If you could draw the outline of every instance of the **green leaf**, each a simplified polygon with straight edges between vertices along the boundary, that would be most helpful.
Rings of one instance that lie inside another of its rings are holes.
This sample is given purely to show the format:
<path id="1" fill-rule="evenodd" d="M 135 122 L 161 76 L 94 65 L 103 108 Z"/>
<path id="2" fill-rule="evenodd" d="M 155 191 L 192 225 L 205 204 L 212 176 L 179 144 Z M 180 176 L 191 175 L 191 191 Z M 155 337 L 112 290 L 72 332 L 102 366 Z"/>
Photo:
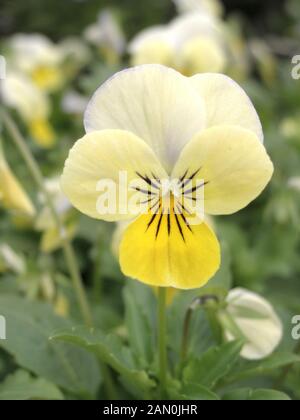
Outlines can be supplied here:
<path id="1" fill-rule="evenodd" d="M 42 378 L 36 378 L 32 377 L 29 373 L 23 370 L 19 370 L 14 373 L 8 376 L 0 386 L 0 400 L 35 400 L 39 399 L 44 400 L 62 400 L 64 399 L 63 395 L 59 389 L 53 384 L 49 382 Z"/>
<path id="2" fill-rule="evenodd" d="M 106 335 L 99 331 L 82 327 L 70 329 L 55 333 L 52 338 L 54 340 L 59 340 L 74 344 L 94 354 L 103 362 L 109 365 L 122 377 L 137 387 L 142 391 L 147 391 L 155 386 L 155 382 L 148 377 L 147 373 L 143 370 L 137 370 L 128 347 L 125 347 L 117 336 L 111 334 Z"/>
<path id="3" fill-rule="evenodd" d="M 296 363 L 300 363 L 300 356 L 292 353 L 274 353 L 269 357 L 263 360 L 256 362 L 248 362 L 244 364 L 244 368 L 238 371 L 232 373 L 225 381 L 229 383 L 244 379 L 255 376 L 262 376 L 270 374 L 274 370 L 282 368 L 286 366 L 291 365 Z"/>
<path id="4" fill-rule="evenodd" d="M 144 368 L 152 362 L 154 345 L 153 340 L 153 324 L 147 312 L 150 304 L 152 307 L 150 313 L 155 313 L 154 307 L 155 303 L 155 299 L 154 295 L 149 288 L 135 282 L 128 282 L 123 292 L 125 304 L 125 319 L 129 337 L 130 346 L 137 359 L 140 367 Z"/>
<path id="5" fill-rule="evenodd" d="M 220 398 L 216 394 L 212 392 L 207 388 L 201 385 L 192 383 L 184 382 L 180 391 L 172 390 L 168 393 L 171 399 L 184 400 L 192 400 L 207 401 L 220 400 Z"/>
<path id="6" fill-rule="evenodd" d="M 226 343 L 218 347 L 214 347 L 210 349 L 198 358 L 192 358 L 184 369 L 183 373 L 184 381 L 199 384 L 210 389 L 214 388 L 218 381 L 229 373 L 237 361 L 239 357 L 240 352 L 244 342 L 239 340 L 228 343 Z"/>
<path id="7" fill-rule="evenodd" d="M 0 313 L 6 318 L 7 328 L 7 340 L 0 340 L 0 346 L 14 357 L 18 365 L 32 372 L 38 376 L 41 376 L 66 390 L 79 396 L 91 398 L 96 394 L 101 378 L 98 364 L 95 357 L 69 344 L 63 343 L 49 342 L 49 336 L 56 330 L 71 327 L 71 322 L 54 314 L 52 309 L 49 305 L 30 301 L 17 297 L 5 295 L 0 296 Z"/>
<path id="8" fill-rule="evenodd" d="M 250 401 L 261 400 L 292 400 L 287 394 L 274 390 L 260 389 L 253 390 L 249 388 L 244 388 L 242 389 L 234 390 L 225 394 L 222 399 L 225 400 L 246 400 Z"/>

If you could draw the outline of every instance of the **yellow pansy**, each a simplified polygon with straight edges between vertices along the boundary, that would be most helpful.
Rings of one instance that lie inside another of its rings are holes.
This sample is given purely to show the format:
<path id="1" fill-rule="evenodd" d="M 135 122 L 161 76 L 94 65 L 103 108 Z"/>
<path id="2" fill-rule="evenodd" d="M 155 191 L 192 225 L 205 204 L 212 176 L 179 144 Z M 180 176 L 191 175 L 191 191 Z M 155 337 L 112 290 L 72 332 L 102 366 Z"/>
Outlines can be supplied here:
<path id="1" fill-rule="evenodd" d="M 62 188 L 74 206 L 91 217 L 108 221 L 132 220 L 123 235 L 119 255 L 121 268 L 124 274 L 150 285 L 188 289 L 201 287 L 215 274 L 220 264 L 220 246 L 215 234 L 194 207 L 194 201 L 199 201 L 206 214 L 215 215 L 231 214 L 245 207 L 261 193 L 272 176 L 273 166 L 262 143 L 263 135 L 260 120 L 248 96 L 234 81 L 220 74 L 205 74 L 187 78 L 176 71 L 159 65 L 145 65 L 123 71 L 115 75 L 96 91 L 87 107 L 84 123 L 87 134 L 74 145 L 66 162 L 62 178 Z M 102 201 L 102 181 L 109 181 L 115 188 L 115 201 L 113 207 L 99 207 L 99 196 Z M 127 181 L 120 180 L 120 175 L 125 173 Z M 139 205 L 131 207 L 132 200 Z M 124 207 L 124 196 L 128 205 Z"/>
<path id="2" fill-rule="evenodd" d="M 58 45 L 54 44 L 46 37 L 40 34 L 15 34 L 10 40 L 9 46 L 10 48 L 10 60 L 13 67 L 24 74 L 31 78 L 38 88 L 48 92 L 52 92 L 61 86 L 64 80 L 64 74 L 62 70 L 62 65 L 64 58 L 63 52 Z"/>
<path id="3" fill-rule="evenodd" d="M 188 13 L 175 19 L 166 25 L 156 26 L 148 28 L 137 35 L 129 45 L 129 51 L 131 55 L 132 65 L 151 64 L 156 63 L 171 67 L 186 75 L 190 76 L 194 74 L 208 72 L 220 72 L 224 70 L 227 60 L 225 52 L 225 48 L 221 39 L 221 31 L 220 23 L 209 15 L 198 13 Z"/>
<path id="4" fill-rule="evenodd" d="M 60 86 L 62 80 L 62 76 L 60 72 L 57 68 L 53 67 L 49 67 L 45 65 L 40 65 L 33 69 L 31 73 L 31 76 L 33 80 L 37 85 L 37 86 L 43 90 L 52 90 Z"/>
<path id="5" fill-rule="evenodd" d="M 50 108 L 50 103 L 48 97 L 41 90 L 36 87 L 28 76 L 15 71 L 10 71 L 7 76 L 2 85 L 2 95 L 4 103 L 8 106 L 16 109 L 27 126 L 32 137 L 39 146 L 46 148 L 52 147 L 56 141 L 56 137 L 53 129 L 49 122 Z"/>
<path id="6" fill-rule="evenodd" d="M 13 211 L 20 212 L 26 215 L 31 216 L 35 215 L 35 210 L 33 205 L 30 199 L 15 176 L 12 172 L 8 164 L 5 159 L 3 151 L 0 142 L 0 205 L 2 205 L 7 209 Z"/>

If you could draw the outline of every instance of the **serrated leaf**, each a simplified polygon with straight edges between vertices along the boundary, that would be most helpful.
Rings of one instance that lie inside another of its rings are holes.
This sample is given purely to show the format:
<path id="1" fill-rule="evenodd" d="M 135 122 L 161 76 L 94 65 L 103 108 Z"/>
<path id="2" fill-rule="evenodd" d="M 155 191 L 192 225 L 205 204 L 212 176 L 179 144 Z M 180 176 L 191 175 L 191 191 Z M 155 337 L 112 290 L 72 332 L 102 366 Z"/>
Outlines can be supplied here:
<path id="1" fill-rule="evenodd" d="M 103 362 L 109 365 L 121 376 L 125 377 L 127 381 L 129 381 L 142 390 L 147 391 L 155 386 L 155 382 L 148 377 L 147 373 L 143 370 L 137 370 L 128 347 L 123 346 L 121 341 L 116 335 L 106 335 L 99 331 L 83 327 L 60 331 L 54 334 L 51 338 L 53 340 L 58 340 L 74 344 L 94 354 Z"/>
<path id="2" fill-rule="evenodd" d="M 213 401 L 220 400 L 220 399 L 217 394 L 216 394 L 212 392 L 207 388 L 201 385 L 192 383 L 185 382 L 182 386 L 180 393 L 177 393 L 177 398 L 175 399 L 191 400 L 208 401 Z M 169 396 L 172 398 L 172 395 Z M 173 394 L 174 398 L 175 394 Z"/>
<path id="3" fill-rule="evenodd" d="M 219 380 L 229 373 L 237 361 L 244 342 L 239 340 L 228 343 L 226 343 L 218 347 L 214 347 L 210 349 L 201 356 L 197 358 L 192 358 L 185 367 L 183 373 L 183 377 L 185 381 L 197 384 L 200 384 L 212 390 Z"/>
<path id="4" fill-rule="evenodd" d="M 38 400 L 63 400 L 64 397 L 60 390 L 53 384 L 42 378 L 36 378 L 32 377 L 29 373 L 23 370 L 19 370 L 14 373 L 10 375 L 4 380 L 0 386 L 0 400 Z"/>
<path id="5" fill-rule="evenodd" d="M 227 379 L 226 377 L 226 382 L 232 382 L 248 378 L 255 376 L 265 375 L 269 374 L 274 370 L 282 368 L 286 366 L 291 365 L 295 363 L 300 363 L 300 356 L 292 353 L 275 353 L 267 358 L 263 360 L 256 362 L 245 362 L 240 370 L 232 373 Z"/>
<path id="6" fill-rule="evenodd" d="M 95 395 L 101 380 L 98 363 L 95 357 L 78 348 L 66 343 L 57 343 L 49 341 L 49 337 L 55 330 L 65 328 L 70 328 L 71 324 L 69 320 L 56 316 L 50 306 L 46 304 L 29 301 L 18 297 L 4 295 L 0 297 L 0 313 L 6 318 L 7 334 L 7 340 L 0 340 L 0 346 L 14 357 L 18 365 L 48 380 L 72 393 L 85 397 L 91 398 Z"/>

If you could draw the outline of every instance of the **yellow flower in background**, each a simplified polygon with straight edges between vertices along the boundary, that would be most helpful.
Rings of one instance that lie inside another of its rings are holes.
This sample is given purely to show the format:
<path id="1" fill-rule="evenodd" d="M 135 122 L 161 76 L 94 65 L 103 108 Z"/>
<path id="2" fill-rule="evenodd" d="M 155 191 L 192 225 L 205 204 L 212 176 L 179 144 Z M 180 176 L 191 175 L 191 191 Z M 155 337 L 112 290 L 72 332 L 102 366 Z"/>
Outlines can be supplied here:
<path id="1" fill-rule="evenodd" d="M 37 144 L 41 147 L 48 148 L 53 146 L 57 140 L 53 129 L 49 122 L 50 110 L 50 103 L 48 97 L 40 89 L 35 86 L 29 78 L 25 75 L 15 71 L 8 71 L 6 79 L 2 81 L 1 91 L 3 100 L 6 105 L 17 110 L 24 122 L 27 126 L 30 134 Z"/>
<path id="2" fill-rule="evenodd" d="M 63 52 L 60 47 L 49 40 L 46 36 L 39 34 L 17 34 L 11 37 L 9 44 L 10 54 L 8 58 L 13 68 L 28 76 L 38 88 L 47 92 L 51 92 L 56 90 L 63 84 L 64 78 L 64 74 L 62 69 L 62 65 L 64 58 Z"/>
<path id="3" fill-rule="evenodd" d="M 222 29 L 220 23 L 208 15 L 197 13 L 189 13 L 175 19 L 167 25 L 165 25 L 148 28 L 137 35 L 129 45 L 129 51 L 131 55 L 132 65 L 150 64 L 154 63 L 172 67 L 185 75 L 190 76 L 198 73 L 213 72 L 222 72 L 226 65 L 226 53 L 222 38 Z"/>
<path id="4" fill-rule="evenodd" d="M 198 221 L 198 214 L 192 206 L 197 189 L 204 190 L 203 204 L 206 215 L 223 215 L 235 213 L 246 206 L 262 192 L 272 176 L 273 166 L 262 143 L 263 133 L 259 118 L 248 96 L 234 81 L 220 74 L 203 74 L 188 78 L 173 70 L 159 65 L 145 65 L 119 72 L 97 90 L 90 102 L 85 113 L 85 126 L 87 134 L 74 145 L 66 162 L 61 182 L 63 190 L 74 206 L 82 212 L 93 218 L 109 221 L 132 220 L 123 235 L 120 247 L 120 265 L 124 274 L 150 285 L 186 289 L 197 288 L 205 285 L 218 269 L 220 264 L 220 245 L 214 233 L 207 223 Z M 98 205 L 100 191 L 99 184 L 103 180 L 111 180 L 116 186 L 116 205 L 114 211 L 100 212 Z M 135 196 L 141 206 L 139 214 L 127 207 L 125 212 L 120 206 L 120 198 L 124 193 L 130 199 Z M 125 185 L 119 182 L 120 171 L 126 173 L 128 181 Z M 168 186 L 166 190 L 162 188 L 166 179 Z M 182 195 L 187 199 L 182 207 Z"/>
<path id="5" fill-rule="evenodd" d="M 30 199 L 15 176 L 12 172 L 8 164 L 5 159 L 1 144 L 0 142 L 0 204 L 5 208 L 10 211 L 19 212 L 31 217 L 35 215 L 35 210 L 33 205 Z"/>
<path id="6" fill-rule="evenodd" d="M 283 326 L 272 305 L 265 299 L 261 296 L 248 290 L 240 288 L 237 288 L 230 291 L 227 298 L 227 306 L 226 311 L 232 319 L 229 324 L 224 315 L 220 318 L 225 330 L 225 337 L 227 341 L 231 341 L 243 336 L 246 342 L 241 352 L 241 356 L 250 360 L 258 360 L 267 357 L 272 354 L 281 341 L 283 334 Z M 234 323 L 232 327 L 231 321 Z"/>

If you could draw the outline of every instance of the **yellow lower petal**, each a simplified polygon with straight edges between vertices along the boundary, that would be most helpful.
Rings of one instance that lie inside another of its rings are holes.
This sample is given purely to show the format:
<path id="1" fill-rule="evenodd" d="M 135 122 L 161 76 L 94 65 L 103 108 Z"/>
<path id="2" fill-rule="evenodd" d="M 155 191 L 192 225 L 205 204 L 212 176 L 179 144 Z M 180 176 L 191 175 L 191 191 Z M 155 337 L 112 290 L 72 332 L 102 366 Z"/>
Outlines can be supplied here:
<path id="1" fill-rule="evenodd" d="M 170 214 L 149 214 L 143 215 L 130 224 L 124 234 L 120 247 L 120 265 L 124 274 L 152 286 L 171 287 L 179 289 L 192 289 L 204 286 L 220 267 L 220 249 L 218 240 L 212 230 L 204 223 L 196 225 L 188 225 L 185 216 L 171 211 Z"/>

